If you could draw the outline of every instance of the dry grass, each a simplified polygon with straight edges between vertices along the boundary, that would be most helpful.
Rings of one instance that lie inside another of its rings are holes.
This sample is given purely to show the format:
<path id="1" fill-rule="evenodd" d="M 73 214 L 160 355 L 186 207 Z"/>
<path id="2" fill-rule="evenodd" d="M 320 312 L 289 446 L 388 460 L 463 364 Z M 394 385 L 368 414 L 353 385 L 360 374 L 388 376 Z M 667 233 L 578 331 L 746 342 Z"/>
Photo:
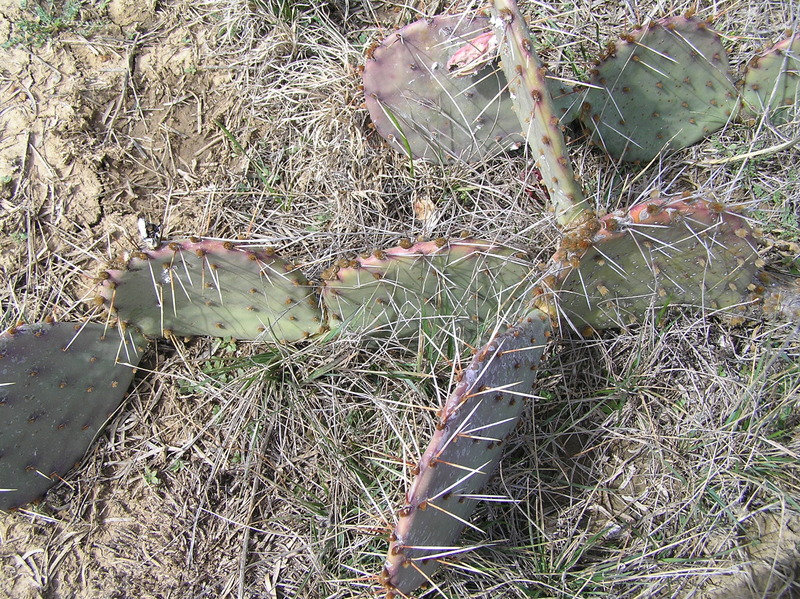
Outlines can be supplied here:
<path id="1" fill-rule="evenodd" d="M 48 132 L 35 135 L 14 180 L 1 189 L 3 323 L 84 316 L 96 265 L 134 246 L 136 215 L 163 222 L 166 236 L 197 234 L 271 244 L 316 276 L 336 258 L 395 243 L 401 237 L 457 235 L 463 230 L 548 257 L 558 234 L 538 197 L 523 186 L 529 170 L 522 155 L 474 166 L 409 165 L 368 129 L 356 75 L 367 45 L 419 16 L 476 3 L 331 2 L 310 10 L 301 3 L 235 0 L 188 3 L 177 0 L 141 15 L 144 23 L 107 28 L 87 38 L 66 30 L 47 46 L 5 50 L 7 58 L 66 69 L 69 56 L 104 56 L 113 69 L 79 72 L 76 90 L 53 85 L 76 114 L 49 116 L 48 127 L 61 123 L 53 144 L 71 157 L 61 165 L 39 145 Z M 81 467 L 43 503 L 0 518 L 0 591 L 14 597 L 370 597 L 386 548 L 386 534 L 433 425 L 433 411 L 445 398 L 452 363 L 434 347 L 369 346 L 356 335 L 292 348 L 200 339 L 156 343 L 124 406 Z M 469 530 L 462 541 L 482 548 L 466 554 L 438 578 L 443 597 L 800 597 L 800 371 L 797 326 L 753 321 L 739 327 L 677 311 L 632 329 L 588 341 L 565 340 L 552 352 L 542 384 L 542 399 L 530 407 L 488 492 L 514 499 L 482 506 L 474 519 L 486 535 Z M 599 210 L 625 206 L 652 190 L 705 189 L 720 199 L 751 205 L 769 241 L 764 255 L 787 269 L 797 252 L 800 186 L 796 150 L 723 164 L 705 163 L 777 145 L 798 135 L 798 126 L 735 125 L 641 173 L 615 166 L 574 139 L 575 164 Z M 546 58 L 566 73 L 582 70 L 620 25 L 687 10 L 688 3 L 657 3 L 527 6 L 545 28 Z M 700 17 L 716 17 L 736 66 L 798 21 L 793 3 L 744 0 L 700 10 Z M 87 171 L 102 185 L 83 207 L 73 200 L 70 165 Z M 423 222 L 415 218 L 414 204 L 435 204 L 435 217 Z M 25 77 L 3 73 L 3 84 L 25 89 Z"/>

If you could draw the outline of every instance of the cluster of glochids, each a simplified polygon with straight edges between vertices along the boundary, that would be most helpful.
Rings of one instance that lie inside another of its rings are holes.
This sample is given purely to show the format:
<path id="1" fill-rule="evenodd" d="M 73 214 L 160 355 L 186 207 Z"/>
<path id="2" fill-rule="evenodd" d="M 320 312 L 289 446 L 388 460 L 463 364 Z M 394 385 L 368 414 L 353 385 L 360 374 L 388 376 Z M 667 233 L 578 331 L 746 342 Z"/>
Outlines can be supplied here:
<path id="1" fill-rule="evenodd" d="M 494 144 L 528 143 L 563 230 L 562 244 L 544 270 L 515 249 L 475 239 L 403 242 L 397 247 L 341 261 L 325 271 L 320 284 L 311 283 L 298 266 L 266 250 L 202 239 L 174 241 L 129 255 L 123 268 L 102 272 L 95 303 L 105 309 L 105 323 L 47 323 L 14 327 L 0 336 L 0 509 L 11 509 L 38 498 L 82 457 L 87 447 L 123 399 L 149 337 L 206 335 L 284 344 L 351 333 L 368 338 L 416 339 L 421 334 L 457 337 L 479 347 L 442 408 L 433 438 L 417 466 L 390 540 L 389 556 L 377 580 L 390 595 L 407 595 L 430 580 L 441 559 L 459 551 L 454 547 L 501 455 L 503 446 L 534 389 L 537 367 L 549 339 L 559 328 L 578 331 L 630 325 L 663 306 L 684 305 L 741 319 L 756 312 L 798 319 L 800 291 L 795 281 L 764 273 L 755 233 L 739 210 L 694 194 L 666 197 L 655 195 L 627 210 L 595 218 L 572 173 L 557 113 L 582 114 L 606 148 L 614 148 L 607 116 L 610 109 L 636 112 L 632 98 L 645 96 L 647 114 L 658 112 L 662 120 L 644 118 L 622 135 L 627 141 L 614 155 L 633 156 L 631 148 L 656 148 L 640 134 L 685 145 L 691 137 L 674 131 L 678 104 L 699 101 L 701 87 L 710 110 L 690 109 L 704 134 L 733 113 L 723 51 L 715 33 L 689 19 L 671 19 L 637 31 L 610 50 L 597 69 L 596 81 L 577 104 L 552 102 L 552 79 L 539 64 L 524 22 L 511 0 L 494 0 L 491 37 L 485 33 L 486 17 L 436 17 L 407 27 L 372 52 L 365 75 L 367 97 L 379 130 L 413 154 L 466 158 L 482 155 Z M 630 106 L 616 97 L 647 86 L 645 75 L 621 64 L 653 63 L 655 58 L 698 68 L 690 80 L 659 64 L 660 73 L 672 72 L 673 83 L 654 81 L 654 96 L 630 93 Z M 748 104 L 771 104 L 789 75 L 773 73 L 774 51 L 748 70 L 763 73 L 764 82 L 748 84 L 753 95 L 772 85 L 771 95 L 745 98 Z M 505 73 L 484 66 L 497 50 Z M 379 71 L 389 83 L 377 92 L 374 88 Z M 684 40 L 687 46 L 664 48 L 673 38 Z M 405 65 L 418 77 L 401 79 Z M 514 104 L 516 127 L 504 103 Z M 652 107 L 660 93 L 666 106 Z M 488 110 L 486 97 L 498 103 Z"/>

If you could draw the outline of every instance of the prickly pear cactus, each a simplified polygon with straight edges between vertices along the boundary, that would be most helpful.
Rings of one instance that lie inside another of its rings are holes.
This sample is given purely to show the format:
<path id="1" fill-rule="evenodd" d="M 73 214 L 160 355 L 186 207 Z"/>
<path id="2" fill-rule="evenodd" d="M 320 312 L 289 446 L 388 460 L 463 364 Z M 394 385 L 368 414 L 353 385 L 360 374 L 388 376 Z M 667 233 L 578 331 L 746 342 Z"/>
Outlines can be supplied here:
<path id="1" fill-rule="evenodd" d="M 513 429 L 529 398 L 534 395 L 537 368 L 549 336 L 550 318 L 535 309 L 518 324 L 507 331 L 495 335 L 487 345 L 478 351 L 470 365 L 460 373 L 456 386 L 442 409 L 432 440 L 416 468 L 416 476 L 397 515 L 397 525 L 390 539 L 390 548 L 385 567 L 379 578 L 387 591 L 387 597 L 403 597 L 428 581 L 440 565 L 440 559 L 462 552 L 455 542 L 481 498 L 479 493 L 499 463 L 506 437 Z"/>
<path id="2" fill-rule="evenodd" d="M 211 241 L 177 241 L 133 256 L 123 269 L 104 272 L 97 302 L 106 306 L 127 336 L 124 343 L 100 325 L 39 325 L 18 327 L 0 336 L 0 461 L 0 509 L 9 509 L 36 498 L 75 463 L 122 398 L 144 345 L 139 330 L 151 335 L 211 335 L 284 343 L 328 332 L 354 331 L 365 337 L 388 335 L 404 340 L 441 334 L 464 341 L 492 338 L 459 375 L 454 389 L 440 412 L 435 434 L 414 471 L 415 478 L 398 513 L 385 566 L 378 578 L 389 596 L 407 596 L 431 578 L 441 562 L 461 552 L 456 540 L 481 498 L 481 490 L 499 462 L 505 441 L 533 393 L 537 368 L 555 320 L 577 330 L 622 326 L 642 319 L 651 309 L 679 304 L 711 311 L 762 304 L 765 312 L 797 320 L 800 310 L 798 284 L 761 273 L 755 237 L 738 211 L 698 197 L 654 197 L 628 210 L 597 219 L 572 171 L 561 125 L 572 117 L 575 91 L 556 85 L 536 56 L 533 43 L 513 0 L 493 0 L 493 36 L 485 17 L 443 16 L 417 22 L 391 35 L 372 51 L 364 71 L 366 101 L 379 133 L 407 155 L 444 162 L 482 158 L 526 142 L 551 198 L 564 238 L 538 299 L 524 320 L 499 333 L 529 299 L 531 264 L 509 248 L 474 240 L 409 243 L 371 256 L 342 261 L 327 271 L 319 294 L 294 265 L 269 253 Z M 597 143 L 624 160 L 649 160 L 662 149 L 683 147 L 727 123 L 737 104 L 720 39 L 701 22 L 673 17 L 634 31 L 610 49 L 594 73 L 582 114 Z M 781 106 L 796 94 L 794 45 L 780 46 L 749 69 L 750 106 Z M 496 66 L 496 54 L 502 57 L 503 73 Z"/>
<path id="3" fill-rule="evenodd" d="M 773 124 L 782 124 L 797 118 L 797 107 L 800 102 L 800 37 L 795 36 L 784 40 L 771 49 L 754 58 L 746 68 L 742 89 L 743 103 L 748 116 L 756 117 L 766 113 Z"/>
<path id="4" fill-rule="evenodd" d="M 144 334 L 161 336 L 188 335 L 229 336 L 236 338 L 283 342 L 304 339 L 321 331 L 322 315 L 318 297 L 303 274 L 292 264 L 267 252 L 244 249 L 226 241 L 172 241 L 157 250 L 137 252 L 128 262 L 124 270 L 109 270 L 104 273 L 98 301 L 106 305 L 109 311 L 122 322 L 138 327 Z"/>
<path id="5" fill-rule="evenodd" d="M 757 241 L 747 221 L 731 207 L 688 195 L 679 197 L 654 197 L 631 208 L 626 212 L 612 213 L 600 219 L 596 230 L 583 235 L 566 236 L 555 258 L 556 274 L 546 280 L 552 289 L 558 289 L 556 310 L 560 319 L 579 332 L 586 326 L 597 329 L 620 327 L 639 322 L 649 310 L 671 305 L 700 307 L 709 311 L 736 308 L 741 312 L 758 301 L 764 288 L 758 278 L 760 262 L 757 251 Z"/>
<path id="6" fill-rule="evenodd" d="M 363 73 L 366 105 L 377 130 L 397 150 L 407 155 L 437 162 L 463 161 L 472 162 L 520 145 L 523 141 L 520 125 L 512 109 L 505 77 L 496 64 L 496 51 L 487 18 L 474 15 L 447 15 L 417 21 L 397 31 L 381 42 L 368 56 Z M 567 84 L 548 76 L 548 89 L 558 103 L 559 116 L 572 121 L 580 105 L 579 95 Z"/>
<path id="7" fill-rule="evenodd" d="M 742 309 L 770 297 L 786 315 L 796 309 L 797 294 L 765 293 L 754 233 L 736 209 L 689 195 L 678 198 L 653 197 L 629 210 L 598 219 L 593 215 L 571 170 L 558 119 L 544 87 L 544 75 L 522 16 L 512 0 L 493 0 L 491 7 L 504 69 L 521 127 L 551 198 L 559 223 L 565 226 L 564 237 L 536 303 L 542 323 L 545 313 L 580 332 L 588 325 L 593 328 L 618 327 L 642 320 L 652 308 L 674 304 L 699 306 L 707 310 Z M 463 551 L 455 541 L 471 515 L 473 502 L 499 457 L 496 440 L 503 438 L 494 427 L 502 424 L 509 432 L 518 415 L 513 398 L 504 405 L 506 384 L 516 379 L 490 365 L 481 370 L 481 353 L 470 368 L 485 378 L 457 387 L 444 410 L 434 438 L 417 467 L 417 476 L 400 510 L 384 570 L 379 577 L 389 597 L 408 595 L 430 580 L 440 562 Z M 629 39 L 613 54 L 637 65 L 619 91 L 629 93 L 628 85 L 652 83 L 656 98 L 666 87 L 666 105 L 678 103 L 681 111 L 686 111 L 680 94 L 699 96 L 722 90 L 723 101 L 712 95 L 704 99 L 712 108 L 724 103 L 721 112 L 705 111 L 699 133 L 685 133 L 686 125 L 698 125 L 693 116 L 683 123 L 676 117 L 657 122 L 653 137 L 665 134 L 685 145 L 710 132 L 714 114 L 723 115 L 720 126 L 731 116 L 735 102 L 720 41 L 703 26 L 686 19 L 666 20 Z M 672 89 L 658 81 L 647 81 L 656 65 L 655 56 L 671 65 L 677 57 L 704 64 L 702 94 L 698 94 L 693 81 L 684 75 Z M 492 424 L 497 437 L 460 445 L 462 432 L 482 431 Z M 481 411 L 488 406 L 469 399 L 492 394 L 498 403 L 490 416 Z M 629 135 L 617 152 L 634 160 L 645 157 L 629 150 Z M 638 130 L 661 116 L 650 112 L 633 125 Z M 677 38 L 679 51 L 658 42 L 669 37 Z M 644 150 L 655 155 L 665 141 Z M 449 405 L 459 406 L 451 421 Z M 461 412 L 468 414 L 468 423 L 461 421 Z M 474 485 L 461 492 L 464 484 Z"/>
<path id="8" fill-rule="evenodd" d="M 46 323 L 14 327 L 0 335 L 0 416 L 4 425 L 0 428 L 0 509 L 8 510 L 37 499 L 79 462 L 96 436 L 124 398 L 145 348 L 144 338 L 130 327 L 122 339 L 119 332 L 99 324 Z"/>
<path id="9" fill-rule="evenodd" d="M 369 332 L 370 336 L 390 336 L 400 339 L 417 338 L 421 329 L 432 336 L 449 335 L 471 342 L 501 319 L 512 323 L 527 294 L 528 279 L 533 267 L 526 257 L 508 248 L 472 239 L 449 241 L 443 240 L 411 243 L 352 260 L 343 261 L 326 272 L 322 294 L 329 317 L 331 329 Z"/>
<path id="10" fill-rule="evenodd" d="M 718 35 L 703 22 L 683 17 L 670 17 L 635 30 L 611 46 L 592 74 L 580 117 L 592 132 L 592 139 L 614 158 L 630 161 L 650 161 L 663 150 L 684 148 L 723 126 L 732 119 L 737 108 L 737 92 L 729 76 L 727 55 Z"/>

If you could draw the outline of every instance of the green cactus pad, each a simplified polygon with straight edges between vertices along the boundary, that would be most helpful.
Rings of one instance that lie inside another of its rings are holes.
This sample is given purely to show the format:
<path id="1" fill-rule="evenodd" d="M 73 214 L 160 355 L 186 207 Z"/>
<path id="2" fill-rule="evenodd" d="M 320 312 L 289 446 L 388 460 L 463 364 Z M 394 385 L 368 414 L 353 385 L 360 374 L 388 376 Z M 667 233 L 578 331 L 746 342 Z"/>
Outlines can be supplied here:
<path id="1" fill-rule="evenodd" d="M 558 315 L 577 331 L 587 326 L 597 329 L 620 327 L 641 321 L 649 310 L 672 305 L 699 307 L 709 311 L 741 309 L 758 301 L 763 289 L 758 279 L 759 259 L 756 249 L 757 243 L 747 222 L 741 215 L 721 204 L 691 197 L 671 198 L 654 198 L 633 207 L 626 213 L 608 215 L 599 221 L 599 230 L 590 238 L 566 238 L 556 256 L 559 273 L 548 283 L 558 290 Z"/>
<path id="2" fill-rule="evenodd" d="M 173 241 L 157 250 L 138 252 L 130 259 L 125 270 L 108 270 L 105 275 L 99 293 L 107 307 L 121 322 L 134 325 L 148 335 L 190 335 L 229 336 L 240 339 L 284 342 L 302 339 L 320 332 L 322 316 L 318 297 L 304 276 L 291 264 L 268 253 L 239 248 L 228 242 L 204 241 Z"/>
<path id="3" fill-rule="evenodd" d="M 476 354 L 471 364 L 461 373 L 457 384 L 440 413 L 440 420 L 430 444 L 418 464 L 416 478 L 406 494 L 404 506 L 400 509 L 395 530 L 392 535 L 385 567 L 379 578 L 390 596 L 406 596 L 428 580 L 440 564 L 438 560 L 461 552 L 455 542 L 479 500 L 478 495 L 500 461 L 505 439 L 512 431 L 529 398 L 535 394 L 536 370 L 549 337 L 550 319 L 543 313 L 535 310 L 516 326 L 496 336 Z"/>
<path id="4" fill-rule="evenodd" d="M 145 338 L 128 328 L 123 342 L 118 332 L 97 324 L 48 323 L 18 326 L 0 334 L 0 487 L 0 510 L 8 510 L 37 499 L 79 462 L 96 436 L 124 398 L 145 347 Z"/>
<path id="5" fill-rule="evenodd" d="M 781 125 L 798 117 L 797 107 L 800 103 L 800 37 L 795 36 L 784 40 L 768 51 L 753 59 L 748 65 L 744 77 L 742 93 L 744 106 L 748 114 L 756 117 L 767 112 L 770 122 Z"/>
<path id="6" fill-rule="evenodd" d="M 719 36 L 702 22 L 683 17 L 671 17 L 635 30 L 612 46 L 594 71 L 587 92 L 581 118 L 592 132 L 592 139 L 614 158 L 629 161 L 650 161 L 664 149 L 681 149 L 723 127 L 731 118 L 737 107 L 737 93 L 728 73 L 728 58 Z"/>
<path id="7" fill-rule="evenodd" d="M 589 205 L 572 168 L 557 109 L 547 89 L 545 70 L 534 49 L 534 42 L 525 22 L 514 0 L 494 0 L 490 7 L 498 36 L 503 40 L 502 63 L 504 72 L 509 82 L 509 90 L 513 98 L 512 102 L 517 115 L 534 163 L 541 175 L 542 185 L 547 191 L 558 223 L 563 226 L 570 226 L 576 221 L 582 219 L 589 210 Z"/>
<path id="8" fill-rule="evenodd" d="M 490 31 L 489 20 L 483 16 L 449 15 L 420 20 L 393 33 L 370 52 L 363 73 L 366 104 L 378 132 L 397 150 L 413 157 L 444 163 L 456 160 L 472 162 L 520 145 L 523 141 L 519 122 L 512 109 L 505 78 L 494 59 L 488 60 L 485 66 L 466 73 L 457 67 L 458 53 L 477 45 L 471 41 Z M 568 120 L 576 119 L 581 97 L 568 84 L 548 76 L 548 87 L 558 106 L 558 114 Z"/>
<path id="9" fill-rule="evenodd" d="M 530 262 L 510 249 L 475 240 L 465 239 L 448 243 L 443 240 L 417 243 L 377 252 L 371 256 L 343 262 L 326 273 L 322 294 L 331 327 L 359 332 L 366 331 L 375 336 L 393 336 L 399 339 L 416 338 L 421 329 L 433 335 L 440 331 L 469 342 L 479 338 L 482 330 L 504 317 L 513 319 L 527 294 L 526 282 L 532 268 Z"/>

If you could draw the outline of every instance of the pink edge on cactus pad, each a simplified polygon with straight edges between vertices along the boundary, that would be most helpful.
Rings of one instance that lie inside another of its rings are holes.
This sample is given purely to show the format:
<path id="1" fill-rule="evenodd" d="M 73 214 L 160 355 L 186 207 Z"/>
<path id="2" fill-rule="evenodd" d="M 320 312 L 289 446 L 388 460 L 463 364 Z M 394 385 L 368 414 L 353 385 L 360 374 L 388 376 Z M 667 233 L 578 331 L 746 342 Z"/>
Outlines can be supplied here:
<path id="1" fill-rule="evenodd" d="M 431 577 L 439 567 L 441 559 L 452 558 L 467 550 L 456 543 L 463 526 L 475 527 L 467 521 L 480 499 L 479 494 L 500 461 L 505 440 L 512 431 L 528 400 L 534 397 L 537 368 L 550 334 L 550 318 L 536 309 L 515 326 L 503 333 L 496 334 L 475 356 L 470 365 L 460 373 L 457 384 L 440 412 L 440 417 L 431 441 L 415 470 L 416 476 L 398 513 L 396 527 L 390 538 L 390 546 L 385 567 L 379 578 L 389 597 L 406 596 L 425 583 L 431 583 Z"/>

